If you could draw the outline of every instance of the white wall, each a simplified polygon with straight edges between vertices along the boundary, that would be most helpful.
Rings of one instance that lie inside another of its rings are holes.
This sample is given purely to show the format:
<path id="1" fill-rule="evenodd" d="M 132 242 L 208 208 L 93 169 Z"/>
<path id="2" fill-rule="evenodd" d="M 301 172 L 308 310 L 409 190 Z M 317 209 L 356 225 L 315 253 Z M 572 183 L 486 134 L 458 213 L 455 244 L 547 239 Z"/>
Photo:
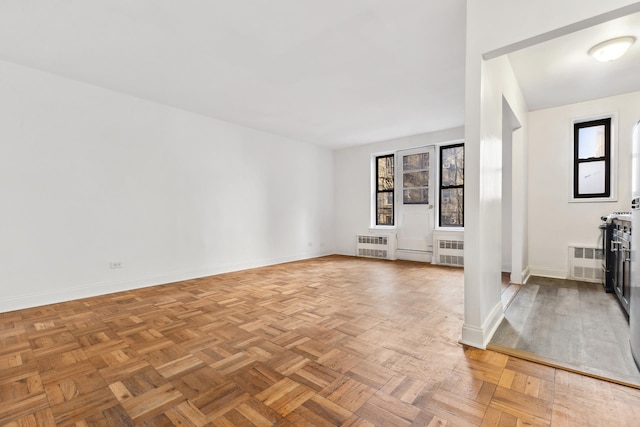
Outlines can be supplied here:
<path id="1" fill-rule="evenodd" d="M 527 179 L 527 140 L 522 137 L 523 133 L 522 126 L 507 101 L 503 96 L 502 107 L 502 244 L 502 272 L 511 272 L 510 279 L 511 283 L 521 284 L 525 282 L 528 274 L 525 268 L 528 264 L 527 205 L 528 184 Z M 517 165 L 517 169 L 513 170 L 513 164 Z"/>
<path id="2" fill-rule="evenodd" d="M 500 228 L 501 205 L 500 186 L 494 170 L 499 153 L 502 113 L 498 104 L 501 91 L 524 128 L 513 138 L 523 140 L 523 150 L 514 151 L 514 159 L 523 157 L 527 147 L 525 117 L 526 105 L 521 105 L 519 89 L 508 64 L 483 60 L 483 55 L 499 50 L 507 52 L 515 45 L 522 46 L 573 31 L 585 23 L 575 24 L 581 21 L 600 22 L 629 13 L 630 9 L 637 9 L 640 3 L 622 0 L 601 1 L 597 0 L 568 0 L 560 2 L 552 0 L 534 0 L 513 2 L 508 0 L 467 1 L 465 96 L 465 154 L 465 320 L 461 341 L 472 346 L 485 347 L 501 317 L 497 281 L 500 271 L 501 241 L 490 235 L 489 230 Z M 526 218 L 521 206 L 515 209 L 517 203 L 514 199 L 513 229 L 521 229 L 523 225 L 516 223 L 516 218 Z M 629 6 L 626 10 L 610 11 Z M 491 61 L 505 59 L 499 56 Z M 514 162 L 513 171 L 518 169 Z M 524 192 L 527 184 L 522 183 Z M 514 181 L 521 178 L 514 176 Z"/>
<path id="3" fill-rule="evenodd" d="M 513 175 L 512 170 L 513 144 L 511 116 L 513 114 L 510 110 L 509 106 L 503 100 L 502 133 L 502 213 L 501 219 L 502 225 L 501 229 L 502 237 L 501 243 L 502 247 L 502 272 L 512 272 L 512 239 L 513 235 L 512 228 L 512 211 Z"/>
<path id="4" fill-rule="evenodd" d="M 568 277 L 568 262 L 567 249 L 570 244 L 593 246 L 598 244 L 600 217 L 615 211 L 630 211 L 631 141 L 632 128 L 640 119 L 640 92 L 626 94 L 529 113 L 529 181 L 530 185 L 529 202 L 530 267 L 532 274 L 564 278 Z M 573 167 L 573 121 L 599 117 L 607 114 L 614 114 L 614 171 L 618 187 L 614 189 L 617 196 L 617 202 L 602 202 L 570 203 Z"/>
<path id="5" fill-rule="evenodd" d="M 512 132 L 512 164 L 518 165 L 518 169 L 512 171 L 512 190 L 511 194 L 512 200 L 512 233 L 511 282 L 519 284 L 526 283 L 530 275 L 529 266 L 529 239 L 528 228 L 529 218 L 528 211 L 529 207 L 528 196 L 529 191 L 528 174 L 528 139 L 522 127 Z"/>
<path id="6" fill-rule="evenodd" d="M 354 147 L 334 151 L 335 180 L 334 184 L 335 202 L 335 219 L 336 253 L 355 256 L 355 235 L 368 233 L 371 222 L 371 206 L 372 178 L 371 163 L 372 155 L 382 153 L 464 139 L 463 127 L 459 127 L 438 132 L 407 137 Z"/>
<path id="7" fill-rule="evenodd" d="M 503 113 L 503 101 L 507 104 L 523 130 L 527 128 L 527 106 L 508 59 L 503 56 L 481 63 L 481 85 L 483 89 L 481 100 L 481 119 L 472 124 L 468 119 L 465 132 L 469 131 L 476 136 L 475 140 L 466 146 L 465 179 L 465 322 L 462 333 L 463 343 L 484 348 L 502 318 L 501 289 L 502 250 L 511 252 L 512 247 L 521 247 L 526 244 L 523 235 L 517 235 L 508 248 L 502 247 L 503 181 L 502 171 L 503 165 L 503 117 L 512 124 L 511 113 Z M 526 188 L 517 176 L 524 168 L 525 156 L 511 154 L 511 176 L 512 186 L 519 185 L 510 189 L 512 217 L 511 229 L 521 229 L 522 217 L 515 217 L 526 197 Z M 511 147 L 513 153 L 526 153 L 526 138 L 511 138 L 512 145 L 516 141 L 521 147 Z"/>
<path id="8" fill-rule="evenodd" d="M 0 237 L 0 312 L 86 296 L 315 256 L 333 252 L 333 155 L 329 150 L 178 110 L 16 65 L 0 62 Z M 109 261 L 123 261 L 123 269 L 109 269 Z"/>

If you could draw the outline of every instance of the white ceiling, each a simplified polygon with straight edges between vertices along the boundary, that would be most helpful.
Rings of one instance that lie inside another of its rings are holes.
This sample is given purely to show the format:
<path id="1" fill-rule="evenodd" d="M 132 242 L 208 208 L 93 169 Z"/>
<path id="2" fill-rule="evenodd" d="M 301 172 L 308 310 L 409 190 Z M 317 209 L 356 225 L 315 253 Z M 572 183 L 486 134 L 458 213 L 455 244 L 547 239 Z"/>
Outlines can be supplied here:
<path id="1" fill-rule="evenodd" d="M 343 147 L 445 129 L 464 125 L 465 0 L 348 0 L 111 0 L 3 0 L 0 4 L 0 59 L 21 64 L 197 113 L 332 148 Z M 640 89 L 640 14 L 635 14 L 508 54 L 531 111 Z M 585 53 L 593 44 L 619 35 L 635 35 L 638 39 L 626 56 L 614 63 L 600 64 Z"/>
<path id="2" fill-rule="evenodd" d="M 636 13 L 576 32 L 509 54 L 509 60 L 531 111 L 547 108 L 640 90 L 640 13 Z M 623 57 L 611 63 L 600 63 L 586 53 L 592 46 L 609 39 L 627 35 L 635 36 L 637 40 Z"/>
<path id="3" fill-rule="evenodd" d="M 335 148 L 444 129 L 462 125 L 464 110 L 465 0 L 428 1 L 424 0 L 290 0 L 113 0 L 3 0 L 0 4 L 0 60 L 17 63 L 190 111 L 309 142 Z"/>

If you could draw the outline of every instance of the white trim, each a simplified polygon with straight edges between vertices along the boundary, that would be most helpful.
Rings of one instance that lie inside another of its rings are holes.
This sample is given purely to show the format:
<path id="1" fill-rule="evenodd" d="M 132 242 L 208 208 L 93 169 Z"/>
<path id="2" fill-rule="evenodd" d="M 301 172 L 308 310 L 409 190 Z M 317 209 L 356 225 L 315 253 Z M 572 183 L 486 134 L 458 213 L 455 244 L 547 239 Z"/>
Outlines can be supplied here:
<path id="1" fill-rule="evenodd" d="M 440 226 L 439 225 L 434 228 L 434 231 L 445 232 L 464 232 L 464 227 L 458 227 L 450 226 L 452 227 Z"/>
<path id="2" fill-rule="evenodd" d="M 458 341 L 462 344 L 482 349 L 484 350 L 502 321 L 504 317 L 504 313 L 501 300 L 497 302 L 487 317 L 481 328 L 469 325 L 465 323 L 462 329 L 462 338 Z"/>
<path id="3" fill-rule="evenodd" d="M 522 272 L 522 283 L 523 285 L 527 283 L 531 276 L 530 269 L 528 265 Z"/>
<path id="4" fill-rule="evenodd" d="M 397 228 L 394 224 L 394 226 L 371 226 L 369 229 L 369 233 L 376 234 L 394 234 Z M 374 209 L 372 210 L 375 210 L 375 206 Z"/>
<path id="5" fill-rule="evenodd" d="M 486 335 L 484 343 L 484 349 L 486 346 L 490 341 L 500 324 L 504 318 L 504 310 L 501 299 L 494 307 L 487 319 L 483 325 L 483 329 L 488 332 Z"/>
<path id="6" fill-rule="evenodd" d="M 396 258 L 400 260 L 414 261 L 421 262 L 432 263 L 433 251 L 424 251 L 401 249 L 396 249 L 395 254 L 396 252 Z"/>
<path id="7" fill-rule="evenodd" d="M 547 269 L 549 268 L 531 266 L 529 269 L 530 276 L 538 276 L 551 278 L 564 279 L 568 279 L 568 270 L 554 269 Z"/>
<path id="8" fill-rule="evenodd" d="M 459 343 L 473 347 L 482 349 L 486 349 L 486 347 L 483 343 L 483 338 L 484 334 L 482 329 L 471 325 L 463 324 L 462 331 L 462 336 Z"/>
<path id="9" fill-rule="evenodd" d="M 614 203 L 618 201 L 617 197 L 615 198 L 578 198 L 580 199 L 573 198 L 573 191 L 572 189 L 572 194 L 570 200 L 567 202 L 572 203 Z"/>
<path id="10" fill-rule="evenodd" d="M 339 250 L 333 253 L 333 255 L 339 255 L 352 257 L 356 257 L 357 249 L 354 245 L 354 249 L 351 252 Z M 332 254 L 328 254 L 326 255 L 330 255 Z"/>
<path id="11" fill-rule="evenodd" d="M 164 274 L 145 276 L 115 281 L 107 281 L 45 292 L 31 293 L 4 298 L 0 298 L 0 313 L 79 299 L 159 285 L 199 278 L 248 269 L 320 257 L 333 254 L 331 251 L 309 255 L 294 256 L 265 259 L 254 262 L 232 264 L 189 271 L 173 272 L 168 272 Z"/>

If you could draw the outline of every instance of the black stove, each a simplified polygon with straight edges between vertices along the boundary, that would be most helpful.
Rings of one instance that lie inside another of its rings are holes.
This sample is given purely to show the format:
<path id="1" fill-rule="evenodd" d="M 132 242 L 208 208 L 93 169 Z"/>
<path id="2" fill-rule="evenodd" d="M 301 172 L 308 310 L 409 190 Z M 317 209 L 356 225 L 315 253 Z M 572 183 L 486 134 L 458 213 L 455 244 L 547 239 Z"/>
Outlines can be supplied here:
<path id="1" fill-rule="evenodd" d="M 604 288 L 607 293 L 615 293 L 625 311 L 628 315 L 629 309 L 630 281 L 629 273 L 630 269 L 630 247 L 631 225 L 631 212 L 615 212 L 609 215 L 601 217 L 603 224 L 599 225 L 602 232 L 603 266 Z"/>

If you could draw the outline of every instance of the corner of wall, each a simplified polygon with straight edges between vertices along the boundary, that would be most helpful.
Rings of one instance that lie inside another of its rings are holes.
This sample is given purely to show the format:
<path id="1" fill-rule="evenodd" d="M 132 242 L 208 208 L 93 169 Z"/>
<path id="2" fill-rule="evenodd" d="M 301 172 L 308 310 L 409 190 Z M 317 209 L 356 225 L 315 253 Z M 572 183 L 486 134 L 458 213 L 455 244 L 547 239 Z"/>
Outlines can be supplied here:
<path id="1" fill-rule="evenodd" d="M 481 349 L 485 349 L 504 317 L 502 303 L 500 300 L 493 308 L 480 328 L 466 323 L 463 325 L 462 332 L 462 336 L 459 343 Z"/>

